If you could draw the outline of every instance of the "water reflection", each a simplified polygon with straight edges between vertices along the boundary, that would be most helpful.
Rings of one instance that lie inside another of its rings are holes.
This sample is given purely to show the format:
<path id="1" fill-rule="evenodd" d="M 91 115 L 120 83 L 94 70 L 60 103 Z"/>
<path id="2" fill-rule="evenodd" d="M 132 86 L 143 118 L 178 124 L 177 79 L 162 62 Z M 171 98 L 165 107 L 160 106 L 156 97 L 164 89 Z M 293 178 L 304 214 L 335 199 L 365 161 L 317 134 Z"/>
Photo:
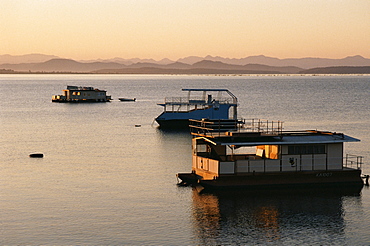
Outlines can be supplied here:
<path id="1" fill-rule="evenodd" d="M 360 198 L 358 191 L 349 193 L 352 195 L 329 193 L 308 193 L 284 194 L 280 193 L 262 194 L 224 193 L 219 194 L 203 193 L 199 193 L 197 189 L 193 188 L 192 198 L 193 200 L 193 219 L 195 234 L 198 241 L 205 245 L 242 244 L 253 245 L 271 243 L 287 243 L 296 245 L 303 243 L 329 245 L 333 242 L 341 244 L 346 242 L 343 199 L 356 197 Z"/>
<path id="2" fill-rule="evenodd" d="M 188 136 L 191 140 L 190 129 L 163 129 L 158 127 L 154 128 L 156 129 L 157 133 L 163 136 Z"/>

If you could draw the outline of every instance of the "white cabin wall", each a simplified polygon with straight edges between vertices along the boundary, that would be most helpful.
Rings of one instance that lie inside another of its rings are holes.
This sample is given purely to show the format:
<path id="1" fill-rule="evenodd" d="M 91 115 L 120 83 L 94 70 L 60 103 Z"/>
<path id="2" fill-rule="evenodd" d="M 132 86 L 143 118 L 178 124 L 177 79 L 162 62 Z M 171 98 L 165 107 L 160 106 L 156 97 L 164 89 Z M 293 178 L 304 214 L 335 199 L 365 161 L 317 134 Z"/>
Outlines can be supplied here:
<path id="1" fill-rule="evenodd" d="M 300 169 L 298 169 L 299 167 L 300 155 L 284 155 L 286 156 L 282 156 L 282 171 L 295 171 Z"/>
<path id="2" fill-rule="evenodd" d="M 313 161 L 314 161 L 314 170 L 326 170 L 327 166 L 327 155 L 325 154 L 315 154 Z"/>
<path id="3" fill-rule="evenodd" d="M 278 159 L 265 159 L 265 171 L 268 172 L 276 172 L 280 171 L 280 160 Z"/>
<path id="4" fill-rule="evenodd" d="M 236 163 L 236 172 L 239 173 L 248 173 L 249 171 L 249 160 L 237 160 Z"/>
<path id="5" fill-rule="evenodd" d="M 281 154 L 284 155 L 288 154 L 288 146 L 284 145 L 282 145 L 281 148 Z"/>
<path id="6" fill-rule="evenodd" d="M 234 162 L 219 162 L 220 166 L 219 173 L 222 174 L 233 174 L 235 173 L 234 166 Z"/>
<path id="7" fill-rule="evenodd" d="M 250 172 L 262 172 L 266 171 L 264 169 L 264 159 L 260 160 L 254 160 L 249 162 L 250 168 Z"/>
<path id="8" fill-rule="evenodd" d="M 201 149 L 193 149 L 193 170 L 198 170 L 202 172 L 211 173 L 217 176 L 221 174 L 233 174 L 238 173 L 259 172 L 300 171 L 323 170 L 327 170 L 342 169 L 343 157 L 343 143 L 336 143 L 334 144 L 327 144 L 325 147 L 325 153 L 319 154 L 296 154 L 288 155 L 288 146 L 286 145 L 281 146 L 281 159 L 258 158 L 238 159 L 234 162 L 222 161 L 196 156 L 197 152 Z M 279 148 L 272 145 L 270 146 L 260 146 L 256 149 L 263 149 L 268 153 L 275 153 Z M 213 151 L 219 154 L 224 154 L 226 150 L 222 147 L 218 148 L 213 148 Z M 197 148 L 205 148 L 205 144 L 197 145 Z"/>
<path id="9" fill-rule="evenodd" d="M 343 159 L 343 143 L 338 143 L 334 144 L 328 144 L 327 147 L 327 153 L 328 169 L 342 169 Z"/>
<path id="10" fill-rule="evenodd" d="M 196 171 L 198 170 L 205 171 L 218 175 L 219 173 L 219 161 L 193 155 L 192 165 L 192 169 Z"/>
<path id="11" fill-rule="evenodd" d="M 314 158 L 312 154 L 310 155 L 302 155 L 301 162 L 299 168 L 300 170 L 305 171 L 309 171 L 313 170 L 313 164 L 314 166 L 313 159 Z"/>

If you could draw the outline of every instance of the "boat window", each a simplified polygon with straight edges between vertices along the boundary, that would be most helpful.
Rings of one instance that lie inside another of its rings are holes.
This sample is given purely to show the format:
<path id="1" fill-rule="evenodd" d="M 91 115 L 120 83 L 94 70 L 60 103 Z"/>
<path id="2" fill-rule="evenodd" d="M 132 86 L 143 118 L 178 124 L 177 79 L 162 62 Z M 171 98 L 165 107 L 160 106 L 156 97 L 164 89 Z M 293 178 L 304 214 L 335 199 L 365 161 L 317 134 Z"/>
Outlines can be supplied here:
<path id="1" fill-rule="evenodd" d="M 245 146 L 241 147 L 239 146 L 234 146 L 234 148 L 227 148 L 227 153 L 228 155 L 233 154 L 248 154 L 248 155 L 252 154 L 252 155 L 256 154 L 256 150 L 257 151 L 255 146 Z"/>
<path id="2" fill-rule="evenodd" d="M 198 144 L 197 147 L 197 152 L 207 152 L 207 145 L 203 144 Z"/>
<path id="3" fill-rule="evenodd" d="M 288 153 L 289 155 L 306 154 L 325 154 L 325 145 L 291 145 L 289 146 L 288 147 Z"/>

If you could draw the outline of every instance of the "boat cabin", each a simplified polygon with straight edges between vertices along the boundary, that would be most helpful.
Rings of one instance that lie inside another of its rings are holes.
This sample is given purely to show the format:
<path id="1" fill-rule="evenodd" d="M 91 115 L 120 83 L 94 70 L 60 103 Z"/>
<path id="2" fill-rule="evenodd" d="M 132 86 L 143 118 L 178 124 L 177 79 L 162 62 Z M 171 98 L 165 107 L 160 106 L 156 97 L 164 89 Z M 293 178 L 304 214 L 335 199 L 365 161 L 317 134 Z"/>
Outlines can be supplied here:
<path id="1" fill-rule="evenodd" d="M 52 102 L 107 102 L 111 100 L 111 96 L 107 96 L 105 90 L 94 89 L 93 87 L 70 86 L 67 86 L 67 90 L 63 90 L 63 94 L 61 95 L 54 95 L 52 98 Z"/>

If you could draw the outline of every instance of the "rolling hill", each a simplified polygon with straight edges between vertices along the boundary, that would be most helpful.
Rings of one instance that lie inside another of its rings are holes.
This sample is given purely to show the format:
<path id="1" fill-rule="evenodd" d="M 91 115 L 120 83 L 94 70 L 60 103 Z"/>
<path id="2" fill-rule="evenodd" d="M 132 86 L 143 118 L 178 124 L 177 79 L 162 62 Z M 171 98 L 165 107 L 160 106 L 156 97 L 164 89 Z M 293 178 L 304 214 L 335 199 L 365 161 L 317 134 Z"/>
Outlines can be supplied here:
<path id="1" fill-rule="evenodd" d="M 262 56 L 256 56 L 239 59 L 234 59 L 208 56 L 204 58 L 198 57 L 189 57 L 180 59 L 175 62 L 168 59 L 164 59 L 157 61 L 150 59 L 140 59 L 136 58 L 131 60 L 117 58 L 106 60 L 83 62 L 70 59 L 57 58 L 51 56 L 36 54 L 31 55 L 17 56 L 4 55 L 0 56 L 0 61 L 8 60 L 13 61 L 23 61 L 22 58 L 34 61 L 36 60 L 43 60 L 40 62 L 4 63 L 0 65 L 0 73 L 101 73 L 138 74 L 289 74 L 326 73 L 347 74 L 352 73 L 369 74 L 370 60 L 359 56 L 348 57 L 341 59 L 305 58 L 295 59 L 281 59 Z M 338 65 L 323 66 L 326 64 L 340 64 Z M 45 61 L 44 60 L 51 57 L 53 58 Z M 293 64 L 300 64 L 303 66 L 298 66 Z"/>

